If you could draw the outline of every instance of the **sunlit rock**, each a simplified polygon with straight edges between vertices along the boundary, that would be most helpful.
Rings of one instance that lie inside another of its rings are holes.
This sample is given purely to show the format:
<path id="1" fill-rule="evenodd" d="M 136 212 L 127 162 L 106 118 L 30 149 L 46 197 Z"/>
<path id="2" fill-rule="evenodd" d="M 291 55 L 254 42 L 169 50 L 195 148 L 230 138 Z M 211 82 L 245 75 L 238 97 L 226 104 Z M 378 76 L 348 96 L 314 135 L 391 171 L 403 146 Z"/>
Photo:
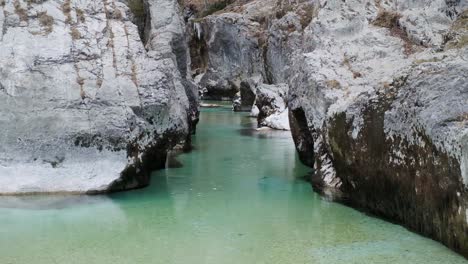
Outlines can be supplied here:
<path id="1" fill-rule="evenodd" d="M 0 194 L 56 192 L 100 192 L 140 187 L 149 184 L 149 172 L 164 165 L 167 150 L 177 143 L 188 140 L 196 122 L 197 106 L 196 89 L 188 79 L 190 59 L 185 39 L 185 27 L 177 1 L 161 0 L 140 3 L 143 14 L 132 13 L 125 1 L 112 3 L 105 1 L 38 1 L 6 0 L 0 7 L 0 24 L 3 29 L 0 33 L 0 128 Z M 133 22 L 138 15 L 148 17 L 145 29 L 140 28 Z"/>

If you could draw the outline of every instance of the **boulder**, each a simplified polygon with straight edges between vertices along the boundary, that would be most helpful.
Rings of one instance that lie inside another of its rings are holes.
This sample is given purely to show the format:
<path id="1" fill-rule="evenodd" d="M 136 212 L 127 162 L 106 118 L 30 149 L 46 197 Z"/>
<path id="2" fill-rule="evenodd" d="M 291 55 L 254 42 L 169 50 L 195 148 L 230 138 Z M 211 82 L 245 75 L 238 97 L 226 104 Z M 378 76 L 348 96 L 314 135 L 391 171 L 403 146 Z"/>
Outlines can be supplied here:
<path id="1" fill-rule="evenodd" d="M 48 193 L 52 192 L 95 193 L 137 188 L 148 185 L 151 170 L 164 167 L 168 150 L 178 144 L 189 144 L 198 113 L 196 87 L 190 81 L 190 59 L 185 39 L 185 27 L 177 0 L 159 0 L 143 2 L 147 24 L 141 30 L 133 23 L 135 15 L 123 1 L 32 1 L 14 0 L 0 6 L 0 25 L 3 29 L 0 33 L 0 126 L 2 130 L 0 137 L 0 194 Z"/>
<path id="2" fill-rule="evenodd" d="M 256 105 L 259 111 L 257 119 L 259 126 L 267 126 L 271 128 L 285 130 L 289 130 L 288 111 L 286 102 L 288 87 L 286 84 L 272 85 L 263 84 L 258 86 L 257 90 Z"/>
<path id="3" fill-rule="evenodd" d="M 233 107 L 234 111 L 241 112 L 250 112 L 255 103 L 257 86 L 261 83 L 262 79 L 262 77 L 258 75 L 258 76 L 253 77 L 248 79 L 241 82 L 240 87 L 240 96 L 233 101 Z"/>

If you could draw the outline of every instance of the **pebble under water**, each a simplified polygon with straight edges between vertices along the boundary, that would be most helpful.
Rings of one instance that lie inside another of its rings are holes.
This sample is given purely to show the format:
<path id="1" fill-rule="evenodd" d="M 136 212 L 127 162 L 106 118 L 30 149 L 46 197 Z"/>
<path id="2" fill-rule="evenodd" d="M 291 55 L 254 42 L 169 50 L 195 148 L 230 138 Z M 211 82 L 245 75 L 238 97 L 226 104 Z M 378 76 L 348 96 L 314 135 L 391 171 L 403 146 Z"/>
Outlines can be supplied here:
<path id="1" fill-rule="evenodd" d="M 0 264 L 47 263 L 97 263 L 101 264 L 162 263 L 247 263 L 393 263 L 468 263 L 465 259 L 436 242 L 413 233 L 400 226 L 367 215 L 348 207 L 324 199 L 312 191 L 310 184 L 300 179 L 311 170 L 299 163 L 289 131 L 253 131 L 256 121 L 243 113 L 233 113 L 228 107 L 203 109 L 197 135 L 193 138 L 194 151 L 177 157 L 184 167 L 157 171 L 153 173 L 151 186 L 144 189 L 105 196 L 60 196 L 0 197 Z"/>

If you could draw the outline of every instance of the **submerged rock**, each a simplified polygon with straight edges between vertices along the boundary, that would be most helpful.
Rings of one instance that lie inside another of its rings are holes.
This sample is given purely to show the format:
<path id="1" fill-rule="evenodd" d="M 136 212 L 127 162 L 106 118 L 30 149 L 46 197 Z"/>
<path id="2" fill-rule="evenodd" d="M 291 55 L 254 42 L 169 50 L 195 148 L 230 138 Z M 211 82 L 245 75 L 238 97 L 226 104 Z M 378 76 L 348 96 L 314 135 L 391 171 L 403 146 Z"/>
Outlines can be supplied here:
<path id="1" fill-rule="evenodd" d="M 148 185 L 150 171 L 164 166 L 167 152 L 177 143 L 184 142 L 188 144 L 197 119 L 197 90 L 188 78 L 190 59 L 185 41 L 185 28 L 177 1 L 169 0 L 144 1 L 145 28 L 140 29 L 132 22 L 135 16 L 124 2 L 92 1 L 37 1 L 7 0 L 0 7 L 0 56 L 0 126 L 2 130 L 0 137 L 0 194 L 58 192 L 93 193 L 128 189 Z"/>

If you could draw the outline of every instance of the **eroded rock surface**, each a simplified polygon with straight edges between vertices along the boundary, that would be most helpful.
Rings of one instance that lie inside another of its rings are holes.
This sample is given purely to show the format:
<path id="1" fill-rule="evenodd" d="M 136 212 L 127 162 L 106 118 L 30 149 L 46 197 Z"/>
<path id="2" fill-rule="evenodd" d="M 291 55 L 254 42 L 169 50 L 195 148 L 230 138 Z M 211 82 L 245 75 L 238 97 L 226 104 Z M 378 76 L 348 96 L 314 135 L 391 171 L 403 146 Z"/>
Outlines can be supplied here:
<path id="1" fill-rule="evenodd" d="M 241 14 L 229 13 L 222 16 L 211 16 L 206 18 L 203 24 L 194 21 L 195 33 L 197 36 L 192 41 L 200 44 L 192 44 L 192 47 L 200 46 L 200 62 L 198 65 L 192 64 L 193 70 L 198 70 L 200 75 L 198 84 L 207 89 L 203 96 L 204 99 L 229 99 L 234 97 L 239 90 L 242 81 L 256 74 L 261 75 L 262 70 L 261 52 L 258 48 L 255 39 L 250 35 L 252 31 L 248 27 Z M 201 62 L 206 61 L 205 65 Z"/>
<path id="2" fill-rule="evenodd" d="M 271 84 L 284 83 L 290 72 L 290 55 L 296 51 L 301 42 L 301 32 L 304 26 L 314 14 L 312 2 L 294 3 L 286 1 L 258 0 L 256 1 L 236 1 L 224 9 L 206 17 L 189 19 L 189 29 L 191 33 L 191 39 L 192 70 L 200 86 L 206 89 L 203 95 L 204 99 L 232 99 L 240 90 L 242 82 L 248 82 L 250 78 L 261 76 L 261 83 Z M 295 9 L 297 12 L 287 12 Z"/>
<path id="3" fill-rule="evenodd" d="M 196 92 L 190 83 L 189 70 L 190 59 L 185 41 L 185 26 L 178 3 L 172 0 L 159 0 L 140 3 L 145 13 L 146 27 L 140 29 L 133 23 L 134 15 L 124 1 L 77 1 L 73 0 L 55 1 L 36 1 L 6 0 L 0 7 L 0 63 L 0 167 L 0 194 L 56 192 L 99 192 L 128 189 L 144 186 L 149 183 L 149 171 L 164 166 L 167 151 L 177 144 L 187 142 L 196 121 Z"/>
<path id="4" fill-rule="evenodd" d="M 270 85 L 281 85 L 287 82 L 292 71 L 291 66 L 295 54 L 301 53 L 302 33 L 305 27 L 314 15 L 316 10 L 312 2 L 300 2 L 260 0 L 256 1 L 232 1 L 233 3 L 209 16 L 200 18 L 195 15 L 188 19 L 191 36 L 190 46 L 191 50 L 193 74 L 201 89 L 201 93 L 204 99 L 233 99 L 233 110 L 238 111 L 250 111 L 252 116 L 260 115 L 259 126 L 267 126 L 277 129 L 289 130 L 288 113 L 282 110 L 268 113 L 271 117 L 266 120 L 267 116 L 263 116 L 261 102 L 256 100 L 257 87 L 263 84 Z"/>
<path id="5" fill-rule="evenodd" d="M 233 107 L 234 111 L 245 112 L 251 112 L 256 100 L 256 95 L 257 87 L 261 84 L 263 80 L 261 76 L 258 75 L 241 82 L 240 87 L 239 95 L 233 102 Z"/>
<path id="6" fill-rule="evenodd" d="M 198 74 L 201 85 L 213 90 L 228 87 L 233 93 L 238 91 L 239 84 L 253 75 L 261 75 L 264 85 L 278 85 L 285 82 L 290 87 L 285 106 L 289 108 L 290 126 L 301 160 L 316 169 L 312 179 L 317 191 L 340 198 L 353 205 L 399 222 L 412 229 L 429 236 L 468 256 L 468 195 L 467 191 L 468 159 L 468 68 L 468 19 L 468 1 L 369 1 L 361 0 L 339 1 L 288 1 L 254 0 L 247 3 L 238 2 L 205 18 L 197 20 L 193 27 L 200 38 L 191 55 L 201 61 Z M 260 122 L 265 122 L 265 113 L 269 111 L 269 102 L 263 103 L 257 89 L 256 102 Z"/>
<path id="7" fill-rule="evenodd" d="M 290 130 L 289 123 L 288 114 L 287 101 L 288 86 L 285 84 L 274 85 L 270 85 L 262 84 L 257 89 L 256 105 L 259 111 L 257 118 L 259 126 L 265 126 L 276 129 L 283 130 Z"/>
<path id="8" fill-rule="evenodd" d="M 353 205 L 399 222 L 412 229 L 429 236 L 468 256 L 468 199 L 466 175 L 468 171 L 466 166 L 468 134 L 468 85 L 467 64 L 466 26 L 456 26 L 466 13 L 466 3 L 462 1 L 450 4 L 443 1 L 418 1 L 396 3 L 357 1 L 328 1 L 326 6 L 322 5 L 317 16 L 307 28 L 303 38 L 311 41 L 304 44 L 312 50 L 295 60 L 296 75 L 288 81 L 291 88 L 289 104 L 294 125 L 293 134 L 302 157 L 310 164 L 312 155 L 315 171 L 312 180 L 316 188 L 326 194 L 336 195 Z"/>

